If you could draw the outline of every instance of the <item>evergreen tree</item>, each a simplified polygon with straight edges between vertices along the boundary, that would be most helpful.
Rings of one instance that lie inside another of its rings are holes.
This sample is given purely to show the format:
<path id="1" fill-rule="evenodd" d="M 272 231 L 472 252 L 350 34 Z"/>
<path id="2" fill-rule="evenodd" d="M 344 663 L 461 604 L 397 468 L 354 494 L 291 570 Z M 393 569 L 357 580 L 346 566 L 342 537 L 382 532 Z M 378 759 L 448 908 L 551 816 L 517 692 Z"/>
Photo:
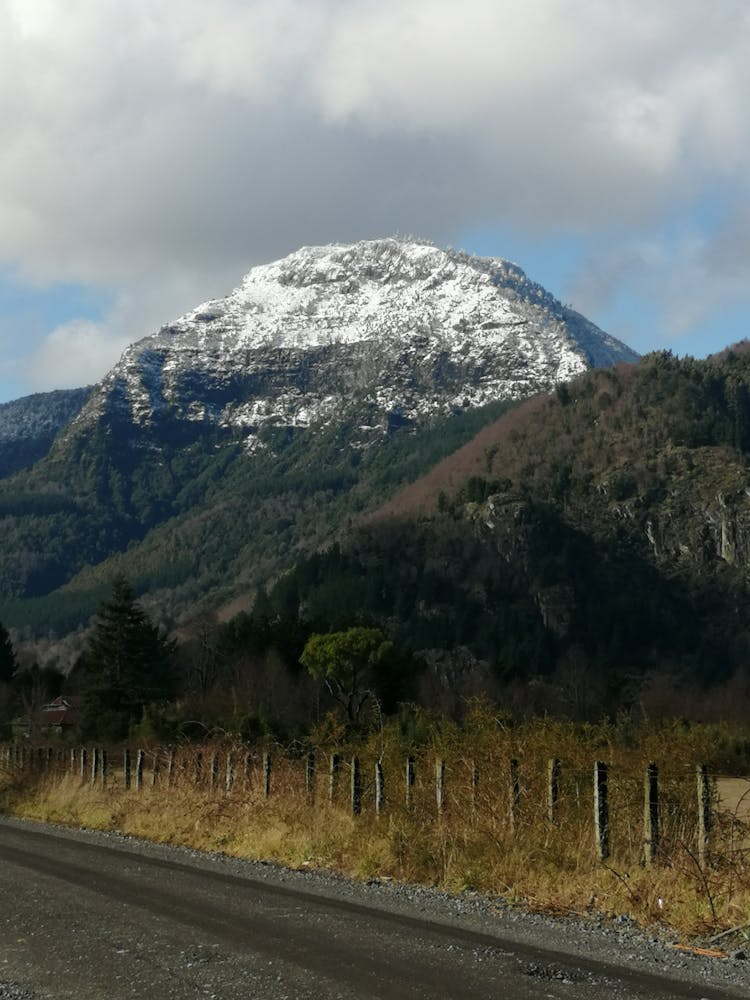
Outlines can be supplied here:
<path id="1" fill-rule="evenodd" d="M 103 603 L 83 655 L 83 664 L 86 676 L 86 711 L 82 725 L 83 735 L 105 739 L 120 739 L 125 737 L 131 724 L 140 720 L 145 705 L 171 697 L 173 692 L 172 659 L 173 645 L 163 639 L 135 599 L 129 583 L 120 577 L 114 581 L 111 598 Z"/>
<path id="2" fill-rule="evenodd" d="M 10 683 L 12 679 L 17 665 L 14 651 L 9 634 L 0 622 L 0 682 Z"/>

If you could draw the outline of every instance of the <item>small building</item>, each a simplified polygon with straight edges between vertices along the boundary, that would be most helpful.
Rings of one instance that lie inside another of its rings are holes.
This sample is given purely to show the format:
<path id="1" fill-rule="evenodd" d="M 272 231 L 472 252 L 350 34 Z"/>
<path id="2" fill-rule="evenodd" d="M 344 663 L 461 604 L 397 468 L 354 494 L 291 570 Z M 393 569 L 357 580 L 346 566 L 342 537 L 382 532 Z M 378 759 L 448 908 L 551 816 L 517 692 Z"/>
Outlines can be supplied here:
<path id="1" fill-rule="evenodd" d="M 79 721 L 84 703 L 83 695 L 60 695 L 50 701 L 28 715 L 13 720 L 12 727 L 14 738 L 19 739 L 35 739 L 48 736 L 63 736 L 73 728 Z"/>
<path id="2" fill-rule="evenodd" d="M 60 695 L 41 707 L 39 714 L 38 722 L 42 733 L 47 734 L 61 734 L 70 729 L 78 723 L 84 703 L 83 695 Z"/>

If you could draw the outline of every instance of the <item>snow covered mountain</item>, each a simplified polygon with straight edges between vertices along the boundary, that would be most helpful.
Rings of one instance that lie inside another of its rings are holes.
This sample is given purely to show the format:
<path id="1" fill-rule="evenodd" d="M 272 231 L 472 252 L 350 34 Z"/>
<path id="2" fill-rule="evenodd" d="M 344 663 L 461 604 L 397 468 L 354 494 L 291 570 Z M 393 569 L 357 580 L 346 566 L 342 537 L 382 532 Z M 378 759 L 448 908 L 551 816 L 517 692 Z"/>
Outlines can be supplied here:
<path id="1" fill-rule="evenodd" d="M 46 453 L 58 432 L 79 412 L 91 393 L 91 387 L 80 389 L 55 391 L 30 395 L 14 401 L 0 404 L 0 479 L 20 469 L 29 467 Z"/>
<path id="2" fill-rule="evenodd" d="M 447 413 L 544 390 L 589 368 L 637 359 L 634 353 L 528 279 L 520 268 L 506 261 L 441 250 L 428 243 L 396 238 L 302 249 L 277 262 L 253 268 L 230 296 L 198 306 L 170 325 L 130 346 L 100 385 L 76 422 L 82 428 L 105 414 L 116 415 L 144 430 L 175 421 L 239 429 L 253 451 L 259 429 L 267 423 L 304 428 L 338 419 L 355 405 L 378 426 L 416 422 L 427 415 Z"/>
<path id="3" fill-rule="evenodd" d="M 89 395 L 61 397 L 56 440 L 42 439 L 44 456 L 0 480 L 0 512 L 5 530 L 0 555 L 0 618 L 14 626 L 64 634 L 86 623 L 115 571 L 138 581 L 168 623 L 178 621 L 202 601 L 212 607 L 232 606 L 290 569 L 299 558 L 331 543 L 351 520 L 379 507 L 396 488 L 421 476 L 498 416 L 505 403 L 551 387 L 590 368 L 636 359 L 635 354 L 526 278 L 518 267 L 498 259 L 474 257 L 412 240 L 389 239 L 302 249 L 277 262 L 254 268 L 228 297 L 206 303 L 132 346 Z M 0 412 L 25 455 L 23 429 L 46 410 L 22 400 L 22 407 Z"/>

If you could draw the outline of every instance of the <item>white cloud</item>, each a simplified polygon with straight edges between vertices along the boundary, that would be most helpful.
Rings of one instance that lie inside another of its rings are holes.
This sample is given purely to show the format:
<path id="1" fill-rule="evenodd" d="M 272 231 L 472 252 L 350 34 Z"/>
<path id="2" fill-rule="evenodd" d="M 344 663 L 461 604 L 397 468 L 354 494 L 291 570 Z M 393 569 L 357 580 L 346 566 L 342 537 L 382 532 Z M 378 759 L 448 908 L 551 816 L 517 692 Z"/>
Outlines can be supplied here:
<path id="1" fill-rule="evenodd" d="M 596 241 L 615 231 L 626 240 L 648 240 L 661 222 L 713 185 L 734 183 L 746 200 L 745 166 L 750 158 L 750 122 L 745 107 L 750 88 L 750 13 L 743 0 L 707 6 L 694 0 L 636 0 L 620 5 L 568 0 L 260 0 L 89 0 L 0 0 L 0 262 L 11 262 L 27 280 L 107 285 L 136 300 L 158 301 L 160 287 L 186 289 L 177 311 L 229 288 L 249 266 L 305 244 L 409 230 L 444 242 L 476 225 L 497 222 L 540 235 L 572 231 Z M 750 260 L 750 249 L 736 245 L 743 260 Z"/>
<path id="2" fill-rule="evenodd" d="M 104 325 L 84 320 L 72 320 L 53 329 L 30 359 L 28 379 L 31 389 L 71 388 L 98 381 L 104 371 L 112 366 L 128 342 L 115 335 Z"/>
<path id="3" fill-rule="evenodd" d="M 596 252 L 582 262 L 571 281 L 568 293 L 577 308 L 589 315 L 599 315 L 628 300 L 649 304 L 656 318 L 651 348 L 662 346 L 679 348 L 679 338 L 746 301 L 750 284 L 750 261 L 746 252 L 750 239 L 750 214 L 742 219 L 731 218 L 713 233 L 687 226 L 675 235 L 631 239 L 611 247 L 599 246 Z M 715 348 L 726 346 L 720 341 Z"/>
<path id="4" fill-rule="evenodd" d="M 207 259 L 207 248 L 185 243 L 174 215 L 212 208 L 222 234 L 232 229 L 228 213 L 248 229 L 270 199 L 287 242 L 294 245 L 295 221 L 285 210 L 287 190 L 273 178 L 295 164 L 294 183 L 307 186 L 307 198 L 323 197 L 335 226 L 337 182 L 318 192 L 304 169 L 309 141 L 331 175 L 357 185 L 361 200 L 383 184 L 375 170 L 352 176 L 361 166 L 360 150 L 377 141 L 388 145 L 392 156 L 414 155 L 415 137 L 439 152 L 460 149 L 463 160 L 452 197 L 471 211 L 463 190 L 479 183 L 489 212 L 535 226 L 606 224 L 653 212 L 659 201 L 703 182 L 706 172 L 723 172 L 750 148 L 744 102 L 750 80 L 747 6 L 728 0 L 710 11 L 694 0 L 655 5 L 637 0 L 623 7 L 557 0 L 528 0 L 523 4 L 485 0 L 384 0 L 255 0 L 217 0 L 209 10 L 196 0 L 80 0 L 72 4 L 5 0 L 11 28 L 0 35 L 6 82 L 1 217 L 11 216 L 0 253 L 26 252 L 32 266 L 95 269 L 83 244 L 121 241 L 124 267 L 136 224 L 152 239 L 155 224 L 174 231 L 173 252 L 186 263 Z M 245 238 L 249 254 L 264 255 L 249 230 Z M 362 203 L 363 224 L 373 220 Z"/>
<path id="5" fill-rule="evenodd" d="M 175 318 L 184 311 L 185 303 L 192 303 L 192 290 L 176 277 L 155 286 L 142 289 L 136 294 L 121 292 L 100 320 L 74 319 L 60 324 L 39 339 L 24 361 L 16 360 L 8 374 L 24 380 L 31 391 L 59 388 L 71 388 L 96 382 L 116 363 L 125 348 L 131 343 L 156 330 L 163 324 Z"/>

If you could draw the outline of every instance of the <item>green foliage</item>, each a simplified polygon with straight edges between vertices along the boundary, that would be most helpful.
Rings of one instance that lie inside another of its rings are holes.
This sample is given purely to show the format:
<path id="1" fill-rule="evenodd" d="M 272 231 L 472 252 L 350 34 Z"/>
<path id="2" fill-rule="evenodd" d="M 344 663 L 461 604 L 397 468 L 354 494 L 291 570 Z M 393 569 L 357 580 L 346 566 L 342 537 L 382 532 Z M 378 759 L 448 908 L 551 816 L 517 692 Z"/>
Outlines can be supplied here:
<path id="1" fill-rule="evenodd" d="M 162 637 L 135 600 L 130 585 L 121 577 L 113 582 L 111 598 L 102 604 L 80 664 L 86 676 L 86 713 L 81 725 L 82 735 L 104 739 L 119 739 L 125 736 L 131 723 L 142 721 L 145 705 L 169 698 L 173 692 L 173 680 L 171 666 L 172 648 Z"/>
<path id="2" fill-rule="evenodd" d="M 506 478 L 489 480 L 480 476 L 471 476 L 460 491 L 460 501 L 468 503 L 482 503 L 492 495 L 504 492 L 511 488 L 513 482 Z M 448 505 L 445 501 L 438 507 L 444 511 L 448 509 Z"/>
<path id="3" fill-rule="evenodd" d="M 88 621 L 112 576 L 120 574 L 135 582 L 138 592 L 163 591 L 163 616 L 172 620 L 209 593 L 217 603 L 234 593 L 239 578 L 250 588 L 278 576 L 301 556 L 328 542 L 352 517 L 379 504 L 400 485 L 418 477 L 509 406 L 498 403 L 483 409 L 456 414 L 424 428 L 361 431 L 373 415 L 363 411 L 346 424 L 315 429 L 268 428 L 262 433 L 267 447 L 250 457 L 233 431 L 191 429 L 192 439 L 178 426 L 160 427 L 155 439 L 149 430 L 118 424 L 116 414 L 65 445 L 59 443 L 39 465 L 0 483 L 0 505 L 5 543 L 0 555 L 0 614 L 8 624 L 38 632 L 54 629 L 63 634 Z"/>
<path id="4" fill-rule="evenodd" d="M 14 649 L 9 634 L 0 622 L 0 683 L 9 683 L 12 679 L 17 666 Z"/>
<path id="5" fill-rule="evenodd" d="M 654 353 L 635 366 L 592 372 L 514 411 L 482 434 L 461 484 L 447 475 L 429 480 L 437 511 L 396 518 L 361 519 L 405 483 L 413 481 L 498 416 L 502 406 L 461 414 L 419 430 L 372 427 L 366 406 L 348 424 L 311 429 L 265 428 L 262 448 L 250 457 L 233 434 L 209 431 L 189 441 L 177 426 L 156 442 L 143 430 L 135 445 L 111 422 L 64 454 L 60 445 L 37 467 L 0 484 L 5 547 L 0 556 L 0 617 L 8 625 L 65 631 L 88 618 L 109 575 L 120 572 L 154 596 L 168 622 L 209 595 L 215 604 L 275 579 L 278 583 L 260 598 L 257 611 L 220 630 L 213 705 L 202 704 L 206 720 L 268 726 L 286 688 L 303 701 L 298 660 L 311 633 L 381 627 L 399 650 L 375 678 L 390 705 L 410 696 L 458 713 L 461 699 L 483 689 L 511 701 L 521 711 L 561 711 L 582 718 L 640 699 L 647 676 L 664 670 L 703 686 L 726 681 L 750 656 L 749 530 L 746 491 L 750 445 L 750 353 L 739 349 L 705 361 Z M 310 716 L 298 703 L 288 713 L 292 730 Z"/>
<path id="6" fill-rule="evenodd" d="M 42 706 L 56 697 L 61 693 L 64 683 L 64 675 L 53 666 L 40 667 L 36 662 L 29 667 L 17 671 L 13 683 L 13 691 L 15 706 L 29 721 L 31 726 L 30 736 L 35 737 L 35 728 L 39 720 L 39 713 Z"/>
<path id="7" fill-rule="evenodd" d="M 750 353 L 743 351 L 701 362 L 664 353 L 648 356 L 639 365 L 589 373 L 508 416 L 477 441 L 475 468 L 457 488 L 449 478 L 431 479 L 436 501 L 434 514 L 379 520 L 352 533 L 347 541 L 300 562 L 269 594 L 272 605 L 287 614 L 304 613 L 337 630 L 356 620 L 385 626 L 399 645 L 420 653 L 430 665 L 420 681 L 420 698 L 459 713 L 461 697 L 481 689 L 510 700 L 522 711 L 547 711 L 588 719 L 638 701 L 653 672 L 671 673 L 692 690 L 693 712 L 708 704 L 700 690 L 727 683 L 744 669 L 750 649 L 750 538 L 746 489 L 750 439 Z M 430 677 L 445 677 L 442 686 L 425 687 Z"/>
<path id="8" fill-rule="evenodd" d="M 345 710 L 348 721 L 353 724 L 358 722 L 363 707 L 372 694 L 371 689 L 377 669 L 392 653 L 393 647 L 378 628 L 351 627 L 345 631 L 325 634 L 313 634 L 308 640 L 300 657 L 300 662 L 316 680 L 323 681 L 334 698 Z"/>

